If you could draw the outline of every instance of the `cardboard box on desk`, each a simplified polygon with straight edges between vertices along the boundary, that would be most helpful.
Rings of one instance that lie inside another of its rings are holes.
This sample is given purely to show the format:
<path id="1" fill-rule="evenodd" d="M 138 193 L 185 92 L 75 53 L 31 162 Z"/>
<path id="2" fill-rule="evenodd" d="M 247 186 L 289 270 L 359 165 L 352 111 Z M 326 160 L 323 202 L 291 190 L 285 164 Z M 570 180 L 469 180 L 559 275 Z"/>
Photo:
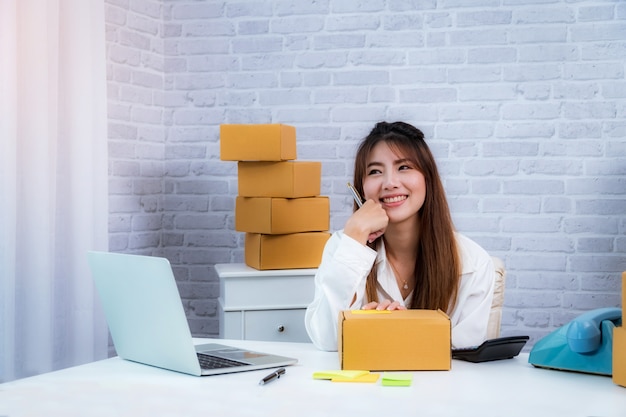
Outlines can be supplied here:
<path id="1" fill-rule="evenodd" d="M 613 329 L 613 339 L 612 362 L 612 378 L 614 383 L 626 387 L 626 327 L 624 327 L 624 321 L 623 312 L 626 307 L 626 272 L 622 272 L 622 325 Z"/>
<path id="2" fill-rule="evenodd" d="M 620 327 L 615 327 L 613 330 L 612 373 L 613 383 L 626 387 L 626 329 L 623 325 Z"/>
<path id="3" fill-rule="evenodd" d="M 263 197 L 244 197 L 238 196 L 236 200 L 235 217 L 235 231 L 268 234 L 286 234 L 329 230 L 330 205 L 328 197 L 308 197 L 291 199 Z"/>
<path id="4" fill-rule="evenodd" d="M 451 369 L 451 324 L 448 316 L 440 310 L 401 310 L 387 311 L 365 310 L 350 310 L 340 312 L 338 330 L 339 334 L 338 343 L 341 369 L 348 370 L 390 371 L 447 370 Z"/>
<path id="5" fill-rule="evenodd" d="M 294 198 L 319 196 L 321 187 L 321 162 L 295 161 L 285 161 L 281 162 L 238 162 L 238 195 L 245 197 L 271 197 Z"/>
<path id="6" fill-rule="evenodd" d="M 323 232 L 309 232 L 280 235 L 270 235 L 250 233 L 246 233 L 244 255 L 246 265 L 259 270 L 278 269 L 316 268 L 320 265 L 323 249 L 331 233 Z"/>
<path id="7" fill-rule="evenodd" d="M 232 161 L 280 161 L 296 159 L 296 132 L 295 127 L 281 124 L 254 124 L 250 125 L 236 124 L 225 124 L 220 126 L 220 159 Z"/>

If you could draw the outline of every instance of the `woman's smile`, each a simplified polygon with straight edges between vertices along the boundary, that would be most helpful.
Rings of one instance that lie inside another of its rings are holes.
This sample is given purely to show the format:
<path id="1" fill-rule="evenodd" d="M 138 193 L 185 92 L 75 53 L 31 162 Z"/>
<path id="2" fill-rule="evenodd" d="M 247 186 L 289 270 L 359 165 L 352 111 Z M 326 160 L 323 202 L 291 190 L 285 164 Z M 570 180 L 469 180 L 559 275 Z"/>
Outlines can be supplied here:
<path id="1" fill-rule="evenodd" d="M 397 196 L 382 197 L 380 201 L 384 204 L 389 204 L 400 203 L 404 201 L 408 198 L 408 195 L 395 195 Z"/>

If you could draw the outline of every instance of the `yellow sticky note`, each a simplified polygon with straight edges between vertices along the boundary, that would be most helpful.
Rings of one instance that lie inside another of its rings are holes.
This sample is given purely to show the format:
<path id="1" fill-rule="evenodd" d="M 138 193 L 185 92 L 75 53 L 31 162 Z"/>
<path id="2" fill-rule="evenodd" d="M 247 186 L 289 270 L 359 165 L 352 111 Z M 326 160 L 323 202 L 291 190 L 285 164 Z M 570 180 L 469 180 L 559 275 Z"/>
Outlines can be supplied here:
<path id="1" fill-rule="evenodd" d="M 320 371 L 313 374 L 313 379 L 321 379 L 330 380 L 333 382 L 375 382 L 379 379 L 379 374 L 371 373 L 369 371 L 353 370 L 328 370 L 326 371 Z"/>
<path id="2" fill-rule="evenodd" d="M 372 315 L 377 314 L 391 314 L 391 311 L 389 310 L 352 310 L 352 314 Z"/>
<path id="3" fill-rule="evenodd" d="M 386 372 L 383 374 L 382 385 L 385 386 L 410 386 L 412 382 L 413 375 L 410 373 L 392 373 Z"/>
<path id="4" fill-rule="evenodd" d="M 331 381 L 334 382 L 351 382 L 370 383 L 374 383 L 378 380 L 380 375 L 377 373 L 369 373 L 353 378 L 349 378 L 337 377 L 332 379 Z"/>

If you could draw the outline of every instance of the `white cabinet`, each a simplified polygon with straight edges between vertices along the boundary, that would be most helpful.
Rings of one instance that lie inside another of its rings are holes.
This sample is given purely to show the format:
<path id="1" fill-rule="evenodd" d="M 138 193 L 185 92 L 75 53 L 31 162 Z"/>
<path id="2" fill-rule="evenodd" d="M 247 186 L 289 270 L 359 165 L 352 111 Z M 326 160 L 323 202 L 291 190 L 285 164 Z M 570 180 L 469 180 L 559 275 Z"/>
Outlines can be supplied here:
<path id="1" fill-rule="evenodd" d="M 304 327 L 304 316 L 306 308 L 314 297 L 314 277 L 317 269 L 257 270 L 242 264 L 216 264 L 215 269 L 218 275 L 220 283 L 219 312 L 220 338 L 272 341 L 311 342 Z"/>

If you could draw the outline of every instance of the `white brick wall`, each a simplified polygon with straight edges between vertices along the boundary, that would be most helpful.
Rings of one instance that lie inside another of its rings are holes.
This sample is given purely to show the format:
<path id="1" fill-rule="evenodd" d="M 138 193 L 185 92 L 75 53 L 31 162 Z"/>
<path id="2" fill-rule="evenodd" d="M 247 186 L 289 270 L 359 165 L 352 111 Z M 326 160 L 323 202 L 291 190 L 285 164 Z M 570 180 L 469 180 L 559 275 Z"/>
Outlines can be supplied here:
<path id="1" fill-rule="evenodd" d="M 352 206 L 345 184 L 351 175 L 355 145 L 377 120 L 405 120 L 423 129 L 438 160 L 457 227 L 506 262 L 508 274 L 503 324 L 503 334 L 530 334 L 533 341 L 585 310 L 620 304 L 620 272 L 626 269 L 626 2 L 571 0 L 258 0 L 206 1 L 107 0 L 111 197 L 111 250 L 165 255 L 173 262 L 194 335 L 217 335 L 216 299 L 219 290 L 212 264 L 243 260 L 242 235 L 233 229 L 234 200 L 237 193 L 236 164 L 219 161 L 219 123 L 286 123 L 297 127 L 298 159 L 323 161 L 322 193 L 331 197 L 332 229 L 342 228 Z"/>

